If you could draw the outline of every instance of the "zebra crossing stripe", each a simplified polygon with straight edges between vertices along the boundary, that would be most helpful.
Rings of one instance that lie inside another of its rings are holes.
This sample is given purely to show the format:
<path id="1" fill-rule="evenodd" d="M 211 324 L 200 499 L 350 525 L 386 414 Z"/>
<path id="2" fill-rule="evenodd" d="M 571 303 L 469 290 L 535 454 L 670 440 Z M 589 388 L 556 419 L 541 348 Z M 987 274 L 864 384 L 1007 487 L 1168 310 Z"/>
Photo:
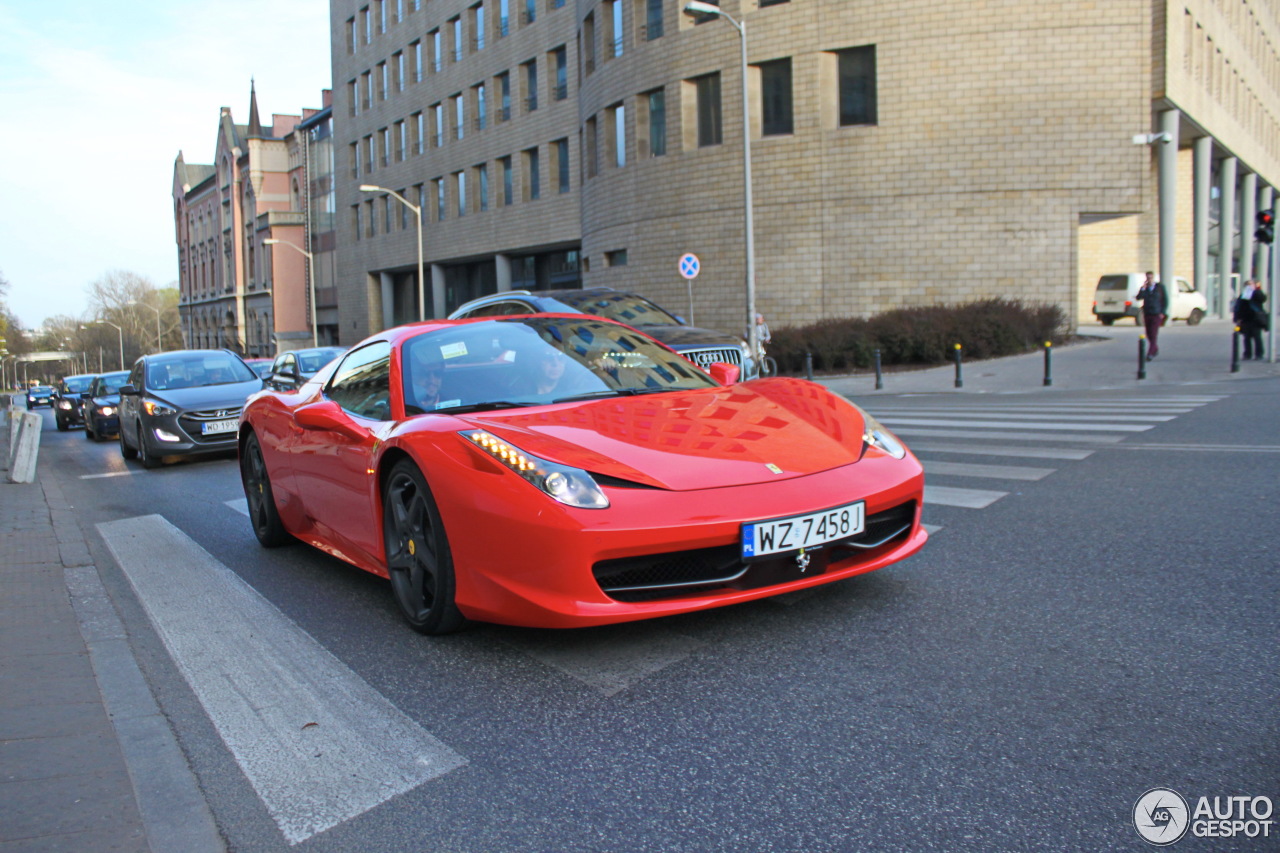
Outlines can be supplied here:
<path id="1" fill-rule="evenodd" d="M 994 441 L 1027 441 L 1042 442 L 1046 441 L 1063 442 L 1094 443 L 1100 444 L 1117 443 L 1125 439 L 1124 435 L 1105 435 L 1070 433 L 1040 433 L 991 430 L 933 429 L 914 427 L 902 427 L 891 430 L 900 437 L 920 436 L 956 439 L 980 439 Z"/>
<path id="2" fill-rule="evenodd" d="M 922 453 L 941 453 L 1047 459 L 1083 460 L 1096 451 L 1085 449 L 1040 447 L 1024 447 L 1006 446 L 994 447 L 988 444 L 960 444 L 924 441 L 911 443 L 910 448 L 918 456 Z"/>
<path id="3" fill-rule="evenodd" d="M 426 732 L 236 575 L 163 517 L 152 515 L 98 524 L 97 528 L 133 587 L 154 628 L 218 732 L 288 842 L 295 845 L 466 763 L 465 759 Z"/>
<path id="4" fill-rule="evenodd" d="M 990 465 L 928 460 L 922 462 L 926 475 L 951 475 L 981 478 L 1037 481 L 1054 472 L 1055 469 L 1045 468 L 1001 465 Z"/>
<path id="5" fill-rule="evenodd" d="M 1119 424 L 1071 423 L 1059 422 L 1041 423 L 1015 419 L 1008 420 L 994 420 L 962 421 L 964 427 L 1007 428 L 1030 430 L 1068 429 L 1090 432 L 1140 432 L 1150 430 L 1152 425 Z M 891 427 L 895 425 L 932 427 L 953 425 L 957 422 L 947 419 L 903 417 L 891 417 L 878 418 L 886 425 Z"/>
<path id="6" fill-rule="evenodd" d="M 978 509 L 984 508 L 1008 494 L 1009 492 L 958 488 L 925 484 L 924 491 L 924 504 L 926 508 L 931 504 L 936 505 Z"/>

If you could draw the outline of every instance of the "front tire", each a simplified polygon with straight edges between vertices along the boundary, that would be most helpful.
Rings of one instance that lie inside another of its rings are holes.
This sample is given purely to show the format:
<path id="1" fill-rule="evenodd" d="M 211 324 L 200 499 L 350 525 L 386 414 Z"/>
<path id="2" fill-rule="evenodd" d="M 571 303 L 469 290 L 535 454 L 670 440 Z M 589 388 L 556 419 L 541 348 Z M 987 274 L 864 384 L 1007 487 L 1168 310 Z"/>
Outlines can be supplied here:
<path id="1" fill-rule="evenodd" d="M 274 548 L 291 542 L 293 538 L 284 527 L 275 502 L 272 488 L 259 441 L 254 433 L 250 432 L 245 441 L 240 460 L 241 478 L 248 506 L 251 523 L 256 537 L 263 548 Z"/>
<path id="2" fill-rule="evenodd" d="M 138 439 L 138 456 L 143 468 L 149 470 L 156 469 L 164 463 L 162 457 L 156 456 L 149 450 L 144 432 L 142 423 L 138 421 L 136 432 Z"/>
<path id="3" fill-rule="evenodd" d="M 1115 321 L 1115 317 L 1099 317 L 1099 321 L 1105 326 L 1112 326 Z"/>
<path id="4" fill-rule="evenodd" d="M 1194 326 L 1199 324 L 1205 315 L 1205 312 L 1197 308 L 1192 310 L 1186 321 L 1188 326 Z"/>
<path id="5" fill-rule="evenodd" d="M 56 426 L 57 430 L 63 432 L 68 431 L 69 427 L 66 421 L 60 418 L 55 418 Z"/>
<path id="6" fill-rule="evenodd" d="M 92 428 L 92 419 L 86 418 L 84 425 L 84 437 L 88 440 L 96 441 L 97 439 L 96 435 Z"/>
<path id="7" fill-rule="evenodd" d="M 125 431 L 122 422 L 118 430 L 118 437 L 121 456 L 126 460 L 133 460 L 138 456 L 137 449 L 128 443 L 125 435 Z"/>
<path id="8" fill-rule="evenodd" d="M 423 634 L 436 635 L 449 633 L 462 628 L 466 621 L 455 605 L 455 579 L 451 553 L 441 517 L 424 477 L 415 464 L 405 458 L 393 466 L 383 492 L 383 523 L 385 556 L 394 598 L 403 616 L 413 629 Z"/>

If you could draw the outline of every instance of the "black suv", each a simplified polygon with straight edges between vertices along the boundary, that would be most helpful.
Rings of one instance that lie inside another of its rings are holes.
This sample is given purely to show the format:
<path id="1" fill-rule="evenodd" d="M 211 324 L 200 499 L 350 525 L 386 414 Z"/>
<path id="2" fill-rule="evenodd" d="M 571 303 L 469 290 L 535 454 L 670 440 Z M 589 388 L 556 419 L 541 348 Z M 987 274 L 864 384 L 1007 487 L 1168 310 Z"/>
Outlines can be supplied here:
<path id="1" fill-rule="evenodd" d="M 52 404 L 55 414 L 56 427 L 60 431 L 66 431 L 72 426 L 78 426 L 83 423 L 81 395 L 88 390 L 96 374 L 65 376 L 57 384 L 54 392 Z"/>
<path id="2" fill-rule="evenodd" d="M 600 316 L 632 326 L 665 344 L 704 369 L 717 361 L 740 367 L 743 379 L 755 378 L 758 373 L 750 357 L 748 344 L 740 338 L 726 333 L 688 325 L 682 318 L 667 311 L 642 295 L 606 288 L 528 291 L 522 290 L 504 291 L 468 301 L 450 314 L 448 319 L 546 313 L 576 313 Z"/>

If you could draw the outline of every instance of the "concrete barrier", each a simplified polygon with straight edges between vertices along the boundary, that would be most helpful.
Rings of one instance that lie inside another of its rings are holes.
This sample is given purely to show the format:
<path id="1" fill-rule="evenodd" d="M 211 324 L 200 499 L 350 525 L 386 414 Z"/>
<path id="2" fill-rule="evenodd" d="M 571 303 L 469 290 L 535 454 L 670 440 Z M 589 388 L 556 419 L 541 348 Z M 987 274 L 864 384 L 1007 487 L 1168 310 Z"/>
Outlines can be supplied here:
<path id="1" fill-rule="evenodd" d="M 16 436 L 12 432 L 10 441 L 7 480 L 12 483 L 30 483 L 35 481 L 38 452 L 43 420 L 38 413 L 20 412 L 10 409 L 10 423 L 16 423 Z"/>

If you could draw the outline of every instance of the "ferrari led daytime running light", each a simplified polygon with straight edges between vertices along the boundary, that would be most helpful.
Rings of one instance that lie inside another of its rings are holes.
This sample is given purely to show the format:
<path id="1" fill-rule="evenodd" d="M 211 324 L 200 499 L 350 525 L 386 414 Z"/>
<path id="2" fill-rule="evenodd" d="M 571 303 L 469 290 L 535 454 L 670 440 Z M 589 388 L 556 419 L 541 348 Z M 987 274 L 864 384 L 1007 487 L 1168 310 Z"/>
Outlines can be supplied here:
<path id="1" fill-rule="evenodd" d="M 906 454 L 906 448 L 899 440 L 876 419 L 859 406 L 850 402 L 853 407 L 859 411 L 864 421 L 864 433 L 862 437 L 864 443 L 872 446 L 896 459 L 903 459 Z"/>
<path id="2" fill-rule="evenodd" d="M 608 498 L 586 471 L 550 462 L 524 452 L 482 429 L 462 432 L 462 436 L 557 501 L 573 507 L 592 509 L 603 509 L 610 505 Z"/>

